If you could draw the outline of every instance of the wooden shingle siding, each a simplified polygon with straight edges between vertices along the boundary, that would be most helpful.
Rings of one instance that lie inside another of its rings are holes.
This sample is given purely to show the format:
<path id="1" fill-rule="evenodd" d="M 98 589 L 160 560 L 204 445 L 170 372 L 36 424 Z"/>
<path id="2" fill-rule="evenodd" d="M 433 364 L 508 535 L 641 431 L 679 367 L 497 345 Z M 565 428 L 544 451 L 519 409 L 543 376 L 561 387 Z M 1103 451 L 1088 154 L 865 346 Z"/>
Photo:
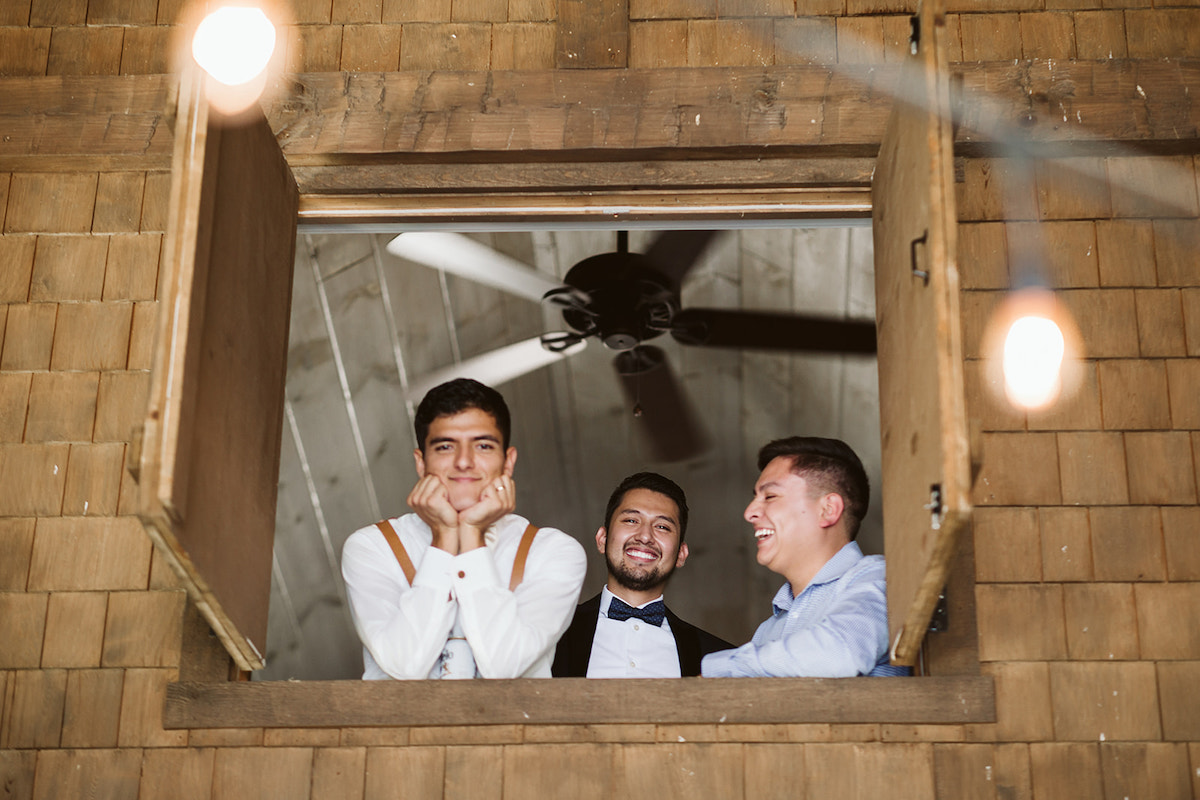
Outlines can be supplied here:
<path id="1" fill-rule="evenodd" d="M 113 748 L 118 747 L 118 739 L 121 699 L 125 674 L 121 669 L 76 669 L 69 672 L 64 707 L 62 747 Z"/>
<path id="2" fill-rule="evenodd" d="M 92 668 L 99 667 L 104 634 L 104 622 L 109 595 L 104 592 L 61 592 L 51 594 L 45 620 L 46 632 L 40 665 L 49 668 Z"/>
<path id="3" fill-rule="evenodd" d="M 1029 88 L 1037 136 L 1099 129 L 1108 139 L 1150 140 L 1157 156 L 1098 148 L 1023 170 L 977 141 L 960 138 L 959 245 L 968 401 L 984 432 L 974 546 L 980 672 L 995 681 L 996 723 L 589 724 L 167 730 L 161 724 L 168 686 L 189 670 L 223 681 L 229 666 L 182 633 L 197 624 L 136 520 L 127 455 L 147 392 L 169 182 L 170 126 L 163 113 L 178 0 L 16 0 L 0 4 L 0 67 L 5 105 L 0 165 L 0 784 L 19 798 L 95 797 L 204 800 L 230 797 L 521 796 L 806 797 L 1019 798 L 1106 797 L 1184 798 L 1200 794 L 1200 598 L 1200 366 L 1200 196 L 1197 191 L 1197 118 L 1184 99 L 1197 91 L 1185 60 L 1200 57 L 1200 9 L 1182 1 L 1158 8 L 1148 0 L 953 0 L 948 6 L 952 53 L 970 90 L 1006 92 L 1005 121 L 1020 125 L 1021 93 Z M 292 72 L 352 74 L 299 79 L 317 109 L 371 101 L 368 72 L 430 71 L 427 105 L 400 111 L 414 94 L 404 72 L 388 77 L 395 124 L 331 115 L 298 132 L 281 112 L 277 131 L 314 186 L 341 186 L 312 162 L 378 139 L 405 158 L 442 136 L 426 153 L 519 150 L 515 165 L 382 164 L 373 174 L 424 192 L 444 179 L 452 192 L 493 181 L 511 188 L 563 184 L 562 151 L 589 150 L 592 177 L 631 183 L 652 167 L 684 183 L 703 173 L 698 161 L 605 162 L 607 146 L 670 151 L 680 142 L 757 151 L 780 132 L 712 99 L 744 78 L 699 73 L 841 63 L 857 78 L 886 68 L 903 48 L 911 3 L 889 0 L 627 0 L 627 65 L 574 71 L 595 107 L 576 117 L 549 102 L 562 1 L 297 0 L 284 38 Z M 1030 236 L 1046 241 L 1046 274 L 1079 324 L 1087 358 L 1077 394 L 1044 413 L 1015 412 L 996 399 L 980 344 L 986 318 L 1000 302 Z M 869 177 L 886 108 L 826 107 L 824 136 L 787 142 L 854 147 Z M 664 126 L 680 101 L 660 105 L 640 70 L 678 67 L 673 88 L 722 112 L 713 131 Z M 448 73 L 493 78 L 518 125 L 475 112 L 484 90 L 466 95 Z M 800 71 L 783 77 L 816 89 L 773 101 L 795 125 L 834 76 Z M 760 167 L 728 166 L 729 183 L 797 174 L 796 158 L 766 150 Z M 1049 63 L 1074 86 L 1074 96 L 1050 96 Z M 1163 98 L 1148 89 L 1154 74 L 1184 75 Z M 401 137 L 419 116 L 432 138 Z M 882 91 L 862 102 L 890 103 Z"/>

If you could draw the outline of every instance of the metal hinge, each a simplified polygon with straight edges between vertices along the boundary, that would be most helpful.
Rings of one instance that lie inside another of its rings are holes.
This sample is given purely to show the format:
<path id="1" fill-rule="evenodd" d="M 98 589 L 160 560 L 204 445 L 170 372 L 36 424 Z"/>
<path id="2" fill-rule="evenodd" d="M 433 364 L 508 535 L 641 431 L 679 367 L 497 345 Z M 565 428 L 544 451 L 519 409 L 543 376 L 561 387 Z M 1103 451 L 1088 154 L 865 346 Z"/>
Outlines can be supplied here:
<path id="1" fill-rule="evenodd" d="M 942 492 L 940 484 L 933 484 L 930 489 L 930 501 L 922 507 L 930 511 L 931 517 L 931 528 L 934 530 L 940 530 L 941 524 L 944 517 L 944 509 L 942 497 Z"/>
<path id="2" fill-rule="evenodd" d="M 945 593 L 943 592 L 939 594 L 938 602 L 932 614 L 928 630 L 931 632 L 945 632 L 948 628 L 948 612 Z"/>

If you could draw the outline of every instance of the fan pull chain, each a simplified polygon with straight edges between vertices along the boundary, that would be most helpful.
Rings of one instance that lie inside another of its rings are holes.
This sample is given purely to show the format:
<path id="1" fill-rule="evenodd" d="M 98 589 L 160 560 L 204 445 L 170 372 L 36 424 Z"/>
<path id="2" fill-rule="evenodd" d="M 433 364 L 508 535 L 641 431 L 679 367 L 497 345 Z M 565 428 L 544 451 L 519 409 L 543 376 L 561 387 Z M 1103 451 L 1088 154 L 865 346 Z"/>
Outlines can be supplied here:
<path id="1" fill-rule="evenodd" d="M 640 375 L 636 375 L 634 379 L 634 388 L 635 400 L 632 412 L 635 418 L 640 418 L 643 414 L 643 410 L 640 404 Z"/>

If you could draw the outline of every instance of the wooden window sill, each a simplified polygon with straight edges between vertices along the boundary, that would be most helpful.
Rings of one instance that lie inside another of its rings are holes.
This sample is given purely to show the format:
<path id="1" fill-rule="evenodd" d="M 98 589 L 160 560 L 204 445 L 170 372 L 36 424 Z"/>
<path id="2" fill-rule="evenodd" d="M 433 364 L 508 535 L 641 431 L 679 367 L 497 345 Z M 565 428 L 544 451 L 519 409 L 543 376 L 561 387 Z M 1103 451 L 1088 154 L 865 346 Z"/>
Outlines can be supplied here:
<path id="1" fill-rule="evenodd" d="M 163 718 L 165 728 L 291 728 L 532 724 L 695 724 L 848 723 L 953 724 L 995 722 L 994 686 L 991 676 L 948 676 L 916 678 L 770 679 L 590 680 L 582 678 L 538 680 L 452 681 L 380 681 L 177 683 L 169 685 Z"/>

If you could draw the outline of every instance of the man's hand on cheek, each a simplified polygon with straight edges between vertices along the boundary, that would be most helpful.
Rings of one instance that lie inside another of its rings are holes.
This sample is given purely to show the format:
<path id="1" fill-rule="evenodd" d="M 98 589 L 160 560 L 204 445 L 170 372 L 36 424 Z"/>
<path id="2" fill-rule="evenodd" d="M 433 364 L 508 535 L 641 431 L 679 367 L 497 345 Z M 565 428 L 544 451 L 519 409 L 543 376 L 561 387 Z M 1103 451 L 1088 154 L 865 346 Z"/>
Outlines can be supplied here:
<path id="1" fill-rule="evenodd" d="M 458 516 L 463 550 L 472 549 L 483 545 L 483 532 L 499 519 L 513 511 L 515 507 L 515 486 L 510 475 L 501 475 L 493 480 L 482 492 L 479 500 L 472 506 L 461 511 Z"/>
<path id="2" fill-rule="evenodd" d="M 454 554 L 459 552 L 458 528 L 460 524 L 460 516 L 450 502 L 448 488 L 439 476 L 427 474 L 420 478 L 407 498 L 407 505 L 430 527 L 432 534 L 432 546 Z"/>

